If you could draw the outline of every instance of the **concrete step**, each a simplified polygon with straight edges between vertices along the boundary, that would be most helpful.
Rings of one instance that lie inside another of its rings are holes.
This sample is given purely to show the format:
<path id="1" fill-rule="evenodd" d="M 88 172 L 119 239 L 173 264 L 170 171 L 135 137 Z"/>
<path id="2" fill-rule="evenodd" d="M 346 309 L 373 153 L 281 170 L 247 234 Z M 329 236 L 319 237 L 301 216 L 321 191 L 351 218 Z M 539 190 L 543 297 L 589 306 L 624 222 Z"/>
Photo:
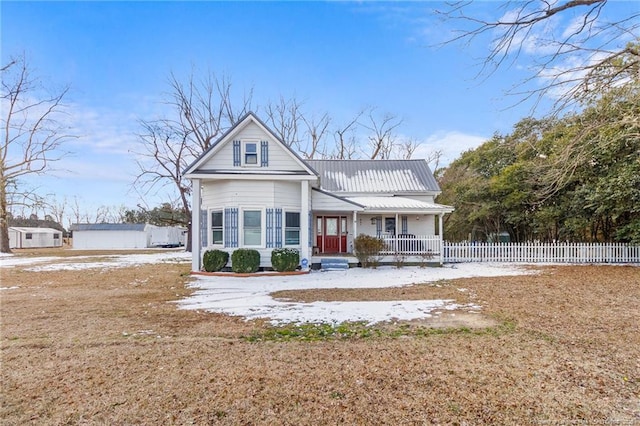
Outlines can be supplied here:
<path id="1" fill-rule="evenodd" d="M 349 269 L 348 259 L 340 258 L 321 258 L 321 269 L 326 271 L 331 270 L 345 270 Z"/>

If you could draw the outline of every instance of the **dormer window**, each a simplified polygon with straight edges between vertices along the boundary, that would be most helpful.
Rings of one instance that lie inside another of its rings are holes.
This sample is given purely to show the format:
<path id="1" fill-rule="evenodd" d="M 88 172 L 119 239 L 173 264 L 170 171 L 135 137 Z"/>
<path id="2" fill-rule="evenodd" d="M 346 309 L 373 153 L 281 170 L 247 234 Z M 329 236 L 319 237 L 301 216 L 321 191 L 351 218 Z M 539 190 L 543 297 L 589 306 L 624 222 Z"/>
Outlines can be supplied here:
<path id="1" fill-rule="evenodd" d="M 250 142 L 245 142 L 243 147 L 244 149 L 243 155 L 244 163 L 246 165 L 258 166 L 258 149 L 257 151 L 258 142 L 252 141 Z"/>
<path id="2" fill-rule="evenodd" d="M 233 167 L 269 167 L 269 156 L 268 149 L 269 141 L 247 140 L 233 140 Z"/>

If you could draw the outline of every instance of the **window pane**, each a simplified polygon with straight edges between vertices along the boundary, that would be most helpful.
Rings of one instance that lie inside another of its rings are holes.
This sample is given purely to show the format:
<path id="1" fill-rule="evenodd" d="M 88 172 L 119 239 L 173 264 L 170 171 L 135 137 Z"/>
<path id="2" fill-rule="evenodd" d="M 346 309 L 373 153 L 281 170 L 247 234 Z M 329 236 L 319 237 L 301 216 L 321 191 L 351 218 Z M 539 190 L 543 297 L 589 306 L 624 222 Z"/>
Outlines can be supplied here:
<path id="1" fill-rule="evenodd" d="M 213 244 L 222 244 L 223 242 L 223 233 L 222 229 L 214 229 L 213 232 Z"/>
<path id="2" fill-rule="evenodd" d="M 300 213 L 296 212 L 286 212 L 286 216 L 285 220 L 286 220 L 285 226 L 288 227 L 300 227 Z"/>
<path id="3" fill-rule="evenodd" d="M 212 226 L 215 227 L 219 227 L 223 226 L 223 215 L 222 211 L 216 211 L 212 212 Z"/>
<path id="4" fill-rule="evenodd" d="M 255 154 L 246 154 L 245 157 L 245 164 L 257 164 L 257 155 Z"/>
<path id="5" fill-rule="evenodd" d="M 257 246 L 261 245 L 262 241 L 261 220 L 261 211 L 244 211 L 243 214 L 244 223 L 243 221 L 244 233 L 244 244 L 251 246 Z"/>
<path id="6" fill-rule="evenodd" d="M 300 243 L 299 230 L 300 229 L 290 229 L 292 230 L 287 229 L 285 232 L 285 245 L 297 245 Z"/>
<path id="7" fill-rule="evenodd" d="M 244 231 L 244 244 L 246 245 L 253 246 L 257 246 L 261 245 L 261 233 L 260 229 L 255 229 L 251 228 L 249 229 L 245 228 Z"/>
<path id="8" fill-rule="evenodd" d="M 395 218 L 385 218 L 385 232 L 391 234 L 395 234 L 395 227 L 396 223 L 395 222 Z"/>
<path id="9" fill-rule="evenodd" d="M 244 211 L 244 227 L 260 227 L 261 225 L 261 211 Z"/>
<path id="10" fill-rule="evenodd" d="M 251 153 L 256 154 L 257 152 L 257 144 L 255 143 L 247 143 L 245 146 L 245 152 L 247 153 Z"/>
<path id="11" fill-rule="evenodd" d="M 326 230 L 325 235 L 332 236 L 337 236 L 338 234 L 338 219 L 336 218 L 327 218 L 325 222 L 326 226 Z"/>

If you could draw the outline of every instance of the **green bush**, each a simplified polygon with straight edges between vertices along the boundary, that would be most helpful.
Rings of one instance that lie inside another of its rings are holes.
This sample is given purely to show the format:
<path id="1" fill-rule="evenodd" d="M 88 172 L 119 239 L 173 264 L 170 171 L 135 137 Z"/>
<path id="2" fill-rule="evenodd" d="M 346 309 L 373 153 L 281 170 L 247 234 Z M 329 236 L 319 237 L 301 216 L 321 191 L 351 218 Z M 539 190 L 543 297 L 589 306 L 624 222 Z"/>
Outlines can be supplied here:
<path id="1" fill-rule="evenodd" d="M 232 260 L 232 270 L 237 273 L 252 273 L 257 271 L 259 267 L 260 263 L 260 254 L 257 250 L 251 249 L 238 249 L 233 252 L 231 256 Z"/>
<path id="2" fill-rule="evenodd" d="M 203 266 L 205 271 L 210 272 L 216 272 L 222 270 L 227 263 L 229 258 L 229 253 L 221 250 L 207 250 L 203 256 Z"/>
<path id="3" fill-rule="evenodd" d="M 354 240 L 354 249 L 356 256 L 361 264 L 362 267 L 376 267 L 380 258 L 380 253 L 384 248 L 384 242 L 382 239 L 368 235 L 360 234 Z"/>
<path id="4" fill-rule="evenodd" d="M 271 262 L 273 269 L 279 272 L 290 271 L 294 271 L 298 267 L 300 260 L 300 256 L 298 250 L 289 248 L 277 248 L 272 251 L 271 256 Z"/>

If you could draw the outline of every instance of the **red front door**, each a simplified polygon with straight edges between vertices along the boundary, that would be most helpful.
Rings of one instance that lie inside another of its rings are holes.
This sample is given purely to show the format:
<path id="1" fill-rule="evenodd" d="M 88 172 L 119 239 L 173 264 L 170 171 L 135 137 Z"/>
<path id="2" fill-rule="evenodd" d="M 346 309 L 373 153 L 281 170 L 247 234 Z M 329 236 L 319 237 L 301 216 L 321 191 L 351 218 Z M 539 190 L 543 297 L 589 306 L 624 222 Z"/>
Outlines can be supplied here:
<path id="1" fill-rule="evenodd" d="M 340 242 L 339 221 L 339 217 L 324 217 L 324 253 L 338 253 L 340 250 Z"/>
<path id="2" fill-rule="evenodd" d="M 323 217 L 318 217 L 316 222 L 317 224 L 317 246 L 322 253 L 345 253 L 347 248 L 347 222 L 346 217 L 334 216 L 325 216 Z"/>

